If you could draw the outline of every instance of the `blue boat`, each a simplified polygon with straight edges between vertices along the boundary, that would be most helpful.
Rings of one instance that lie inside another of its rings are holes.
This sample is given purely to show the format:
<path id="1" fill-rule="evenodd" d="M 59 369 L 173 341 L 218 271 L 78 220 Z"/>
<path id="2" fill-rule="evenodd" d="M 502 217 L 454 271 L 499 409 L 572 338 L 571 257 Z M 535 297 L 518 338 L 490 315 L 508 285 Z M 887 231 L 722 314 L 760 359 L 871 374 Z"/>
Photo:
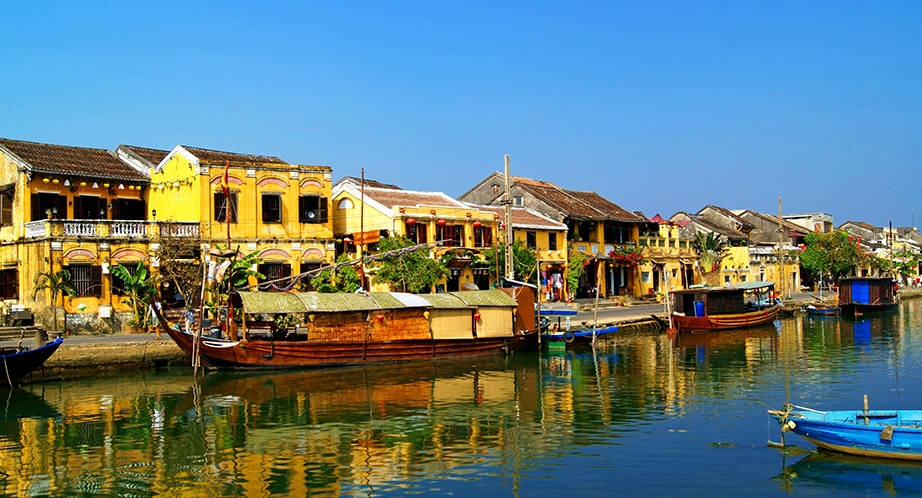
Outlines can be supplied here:
<path id="1" fill-rule="evenodd" d="M 775 417 L 781 424 L 781 432 L 793 432 L 821 449 L 854 455 L 871 457 L 922 461 L 922 410 L 890 410 L 878 411 L 860 410 L 832 411 L 824 412 L 787 403 L 782 410 L 770 410 L 769 414 Z"/>
<path id="2" fill-rule="evenodd" d="M 42 366 L 45 362 L 59 347 L 64 339 L 59 337 L 53 341 L 32 349 L 21 347 L 14 347 L 0 348 L 0 387 L 11 387 L 17 385 L 20 380 Z"/>
<path id="3" fill-rule="evenodd" d="M 568 345 L 590 344 L 594 338 L 601 338 L 619 331 L 617 325 L 597 328 L 575 328 L 568 330 L 557 330 L 550 328 L 542 334 L 542 341 L 549 347 L 565 347 Z"/>
<path id="4" fill-rule="evenodd" d="M 810 315 L 821 316 L 833 316 L 841 314 L 841 308 L 835 306 L 831 306 L 820 304 L 811 304 L 805 307 L 805 311 Z"/>
<path id="5" fill-rule="evenodd" d="M 894 287 L 895 282 L 892 277 L 848 277 L 839 280 L 838 295 L 838 303 L 844 313 L 849 314 L 857 314 L 881 311 L 890 311 L 896 309 L 900 303 L 900 299 Z"/>

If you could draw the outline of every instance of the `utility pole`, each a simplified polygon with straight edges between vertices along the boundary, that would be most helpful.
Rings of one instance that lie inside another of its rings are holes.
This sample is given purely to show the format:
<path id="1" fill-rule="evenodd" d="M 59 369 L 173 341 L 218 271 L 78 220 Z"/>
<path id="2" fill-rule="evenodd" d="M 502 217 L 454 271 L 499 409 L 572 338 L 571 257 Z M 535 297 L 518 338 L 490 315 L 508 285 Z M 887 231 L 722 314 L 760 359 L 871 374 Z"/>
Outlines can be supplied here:
<path id="1" fill-rule="evenodd" d="M 507 279 L 514 279 L 513 250 L 513 242 L 514 240 L 512 227 L 511 216 L 512 201 L 510 193 L 510 162 L 509 155 L 505 155 L 505 189 L 504 198 L 502 202 L 504 206 L 505 244 L 505 274 Z"/>
<path id="2" fill-rule="evenodd" d="M 783 296 L 785 289 L 785 276 L 784 253 L 784 234 L 782 216 L 782 198 L 779 196 L 778 203 L 779 235 L 779 244 L 778 261 L 780 265 L 779 278 L 779 295 Z"/>

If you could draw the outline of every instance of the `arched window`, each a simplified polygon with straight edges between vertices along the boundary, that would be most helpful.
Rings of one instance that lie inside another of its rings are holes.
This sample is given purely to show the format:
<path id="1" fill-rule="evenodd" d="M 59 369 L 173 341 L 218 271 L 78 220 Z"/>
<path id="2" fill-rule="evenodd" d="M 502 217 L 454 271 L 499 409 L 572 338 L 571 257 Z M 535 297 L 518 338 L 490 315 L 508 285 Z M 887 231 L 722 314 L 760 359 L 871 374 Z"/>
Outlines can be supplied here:
<path id="1" fill-rule="evenodd" d="M 344 198 L 338 204 L 338 209 L 341 210 L 349 209 L 353 208 L 353 204 L 351 200 L 352 199 Z"/>

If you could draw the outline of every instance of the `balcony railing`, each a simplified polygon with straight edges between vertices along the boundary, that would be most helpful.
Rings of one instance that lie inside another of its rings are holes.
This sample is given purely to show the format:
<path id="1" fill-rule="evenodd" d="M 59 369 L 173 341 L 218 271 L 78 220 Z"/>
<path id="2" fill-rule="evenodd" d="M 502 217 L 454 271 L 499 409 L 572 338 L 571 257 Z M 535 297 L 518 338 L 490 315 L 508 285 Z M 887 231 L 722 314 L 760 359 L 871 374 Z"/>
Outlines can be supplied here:
<path id="1" fill-rule="evenodd" d="M 198 222 L 166 222 L 123 220 L 41 220 L 24 223 L 25 238 L 50 237 L 81 237 L 104 238 L 148 238 L 159 234 L 161 230 L 169 233 L 163 234 L 178 237 L 198 237 L 200 226 Z"/>

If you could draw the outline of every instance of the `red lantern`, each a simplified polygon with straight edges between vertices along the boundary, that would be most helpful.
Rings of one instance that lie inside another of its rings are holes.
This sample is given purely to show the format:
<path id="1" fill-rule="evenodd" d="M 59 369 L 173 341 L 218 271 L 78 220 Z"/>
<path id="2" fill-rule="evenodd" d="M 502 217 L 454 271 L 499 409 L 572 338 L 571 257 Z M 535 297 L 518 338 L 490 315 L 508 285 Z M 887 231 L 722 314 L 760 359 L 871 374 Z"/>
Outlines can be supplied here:
<path id="1" fill-rule="evenodd" d="M 343 241 L 344 244 L 350 244 L 352 243 L 352 239 L 347 236 L 347 237 L 344 238 Z"/>
<path id="2" fill-rule="evenodd" d="M 411 226 L 415 224 L 416 222 L 415 218 L 409 218 L 406 220 L 406 224 Z"/>
<path id="3" fill-rule="evenodd" d="M 474 221 L 473 226 L 476 228 L 478 228 L 482 226 L 482 223 L 478 220 L 479 221 Z"/>
<path id="4" fill-rule="evenodd" d="M 376 317 L 379 322 L 383 322 L 383 321 L 385 317 L 383 314 L 378 314 Z"/>
<path id="5" fill-rule="evenodd" d="M 437 222 L 438 225 L 441 226 L 445 226 L 446 224 L 446 220 L 442 219 L 438 219 Z"/>
<path id="6" fill-rule="evenodd" d="M 480 321 L 481 317 L 481 315 L 479 311 L 477 311 L 476 313 L 475 311 L 474 318 L 475 320 Z"/>

